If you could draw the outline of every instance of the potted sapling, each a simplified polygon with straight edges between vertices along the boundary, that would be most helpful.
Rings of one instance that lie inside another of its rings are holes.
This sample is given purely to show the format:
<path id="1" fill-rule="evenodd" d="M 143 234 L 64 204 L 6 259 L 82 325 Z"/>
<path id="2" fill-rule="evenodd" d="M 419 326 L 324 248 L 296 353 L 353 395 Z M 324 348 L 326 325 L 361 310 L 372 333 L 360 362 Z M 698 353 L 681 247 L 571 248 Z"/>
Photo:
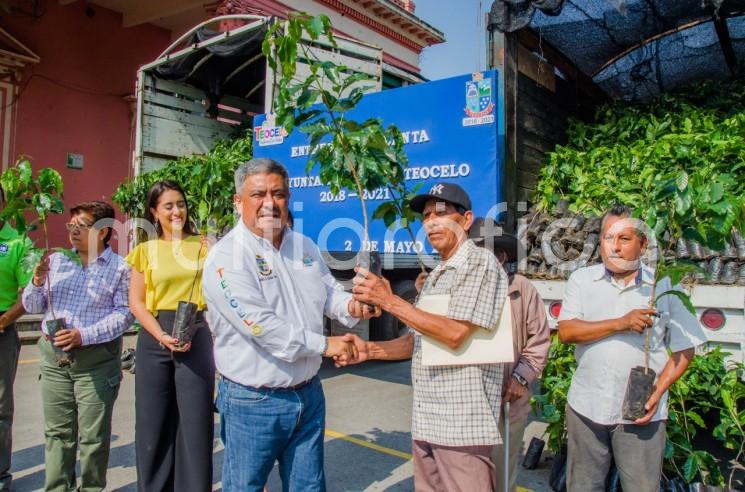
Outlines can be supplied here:
<path id="1" fill-rule="evenodd" d="M 669 277 L 671 286 L 677 286 L 684 277 L 699 269 L 695 264 L 675 258 L 675 246 L 681 238 L 692 240 L 713 249 L 723 249 L 734 228 L 741 229 L 745 219 L 745 200 L 737 193 L 735 180 L 729 175 L 698 170 L 690 175 L 681 169 L 658 178 L 655 184 L 651 203 L 644 209 L 640 210 L 649 225 L 648 239 L 656 241 L 657 258 L 653 284 L 648 306 L 655 309 L 661 297 L 672 295 L 678 297 L 686 308 L 695 316 L 695 311 L 689 295 L 683 291 L 674 289 L 658 292 L 660 281 Z M 646 414 L 645 405 L 653 391 L 657 375 L 649 366 L 651 327 L 644 332 L 645 340 L 644 365 L 632 368 L 629 375 L 622 411 L 623 419 L 638 420 Z M 657 316 L 654 323 L 660 322 Z"/>
<path id="2" fill-rule="evenodd" d="M 358 265 L 380 276 L 382 267 L 377 254 L 370 250 L 369 227 L 366 198 L 373 190 L 392 185 L 396 186 L 404 180 L 404 168 L 406 161 L 401 132 L 393 125 L 386 127 L 377 117 L 358 122 L 349 117 L 349 112 L 355 108 L 368 88 L 364 83 L 373 79 L 369 74 L 351 72 L 349 67 L 318 59 L 311 43 L 325 42 L 337 48 L 329 19 L 322 15 L 313 17 L 303 13 L 295 13 L 286 22 L 274 24 L 266 34 L 262 48 L 271 69 L 281 76 L 272 103 L 275 123 L 289 133 L 296 127 L 308 136 L 310 152 L 306 173 L 318 166 L 320 180 L 335 196 L 356 194 L 361 204 L 363 231 L 362 243 L 357 258 Z M 306 64 L 310 73 L 301 80 L 296 77 L 297 63 L 300 59 Z"/>
<path id="3" fill-rule="evenodd" d="M 6 197 L 6 206 L 0 214 L 1 219 L 12 223 L 21 236 L 27 237 L 31 231 L 41 228 L 44 248 L 33 248 L 23 261 L 23 267 L 29 272 L 51 252 L 59 252 L 80 265 L 80 258 L 74 251 L 64 248 L 50 248 L 49 243 L 47 222 L 50 214 L 60 214 L 64 212 L 63 195 L 63 183 L 60 175 L 56 170 L 49 168 L 40 169 L 35 178 L 29 159 L 22 158 L 16 164 L 5 171 L 0 178 L 0 182 Z M 68 328 L 65 319 L 57 316 L 54 309 L 54 302 L 50 279 L 45 280 L 48 308 L 52 319 L 46 321 L 45 326 L 48 336 L 53 339 L 58 331 Z M 73 358 L 72 354 L 52 345 L 59 366 L 71 365 Z M 36 217 L 30 221 L 26 220 L 28 215 Z"/>
<path id="4" fill-rule="evenodd" d="M 233 217 L 231 212 L 224 209 L 225 198 L 223 190 L 230 190 L 232 183 L 226 179 L 220 162 L 216 159 L 205 158 L 191 168 L 191 178 L 194 184 L 199 185 L 188 188 L 195 194 L 186 196 L 191 203 L 196 203 L 196 217 L 189 216 L 201 238 L 201 243 L 198 250 L 195 271 L 188 299 L 179 301 L 174 320 L 171 336 L 179 341 L 179 345 L 185 345 L 191 342 L 197 327 L 194 322 L 198 306 L 193 300 L 198 277 L 203 264 L 202 252 L 206 250 L 210 238 L 214 237 L 233 223 Z"/>

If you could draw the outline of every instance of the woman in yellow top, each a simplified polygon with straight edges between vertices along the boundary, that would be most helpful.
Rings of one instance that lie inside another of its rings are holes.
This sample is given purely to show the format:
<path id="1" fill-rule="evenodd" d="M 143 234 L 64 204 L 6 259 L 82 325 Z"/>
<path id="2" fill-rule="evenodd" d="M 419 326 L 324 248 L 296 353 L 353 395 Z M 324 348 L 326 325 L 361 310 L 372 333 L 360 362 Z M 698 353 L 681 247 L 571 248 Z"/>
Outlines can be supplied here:
<path id="1" fill-rule="evenodd" d="M 177 182 L 161 181 L 152 185 L 147 198 L 146 220 L 155 225 L 158 237 L 139 244 L 126 258 L 132 268 L 129 297 L 131 311 L 142 326 L 138 338 L 136 352 L 136 456 L 139 492 L 155 491 L 201 492 L 212 490 L 213 400 L 215 371 L 212 338 L 203 316 L 205 305 L 201 291 L 202 268 L 207 249 L 203 239 L 192 233 L 184 194 Z M 183 343 L 171 337 L 178 301 L 190 301 L 197 304 L 197 313 L 194 320 L 196 330 L 190 343 Z"/>

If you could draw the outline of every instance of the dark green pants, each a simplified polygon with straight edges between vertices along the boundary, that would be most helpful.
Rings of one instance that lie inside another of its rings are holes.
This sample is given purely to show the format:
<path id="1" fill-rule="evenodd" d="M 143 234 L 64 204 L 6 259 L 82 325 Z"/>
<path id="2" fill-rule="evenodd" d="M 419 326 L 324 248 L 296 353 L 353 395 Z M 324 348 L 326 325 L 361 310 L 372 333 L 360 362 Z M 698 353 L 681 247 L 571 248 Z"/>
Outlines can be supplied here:
<path id="1" fill-rule="evenodd" d="M 38 344 L 41 352 L 41 381 L 44 416 L 45 448 L 45 491 L 66 492 L 76 491 L 87 492 L 102 491 L 105 487 L 110 445 L 112 413 L 121 380 L 121 338 L 108 343 L 75 349 L 73 365 L 61 368 L 57 365 L 50 342 L 41 337 Z M 78 446 L 80 451 L 80 466 L 81 474 L 79 488 L 76 480 L 75 465 Z"/>
<path id="2" fill-rule="evenodd" d="M 10 490 L 11 476 L 10 472 L 12 449 L 12 428 L 14 407 L 13 388 L 17 367 L 20 345 L 19 339 L 14 323 L 5 329 L 0 335 L 0 491 Z"/>

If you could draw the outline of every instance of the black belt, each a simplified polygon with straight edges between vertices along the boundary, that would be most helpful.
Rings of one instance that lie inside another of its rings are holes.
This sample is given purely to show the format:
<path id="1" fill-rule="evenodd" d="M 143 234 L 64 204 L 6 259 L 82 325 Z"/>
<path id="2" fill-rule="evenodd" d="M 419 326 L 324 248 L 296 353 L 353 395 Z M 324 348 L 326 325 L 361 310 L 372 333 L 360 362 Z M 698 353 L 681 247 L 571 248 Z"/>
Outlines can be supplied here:
<path id="1" fill-rule="evenodd" d="M 286 387 L 274 387 L 264 386 L 256 387 L 242 384 L 234 381 L 224 376 L 221 376 L 225 379 L 230 382 L 247 388 L 252 390 L 259 391 L 295 391 L 301 389 L 306 386 L 313 382 L 313 381 L 317 376 L 311 378 L 295 385 Z"/>

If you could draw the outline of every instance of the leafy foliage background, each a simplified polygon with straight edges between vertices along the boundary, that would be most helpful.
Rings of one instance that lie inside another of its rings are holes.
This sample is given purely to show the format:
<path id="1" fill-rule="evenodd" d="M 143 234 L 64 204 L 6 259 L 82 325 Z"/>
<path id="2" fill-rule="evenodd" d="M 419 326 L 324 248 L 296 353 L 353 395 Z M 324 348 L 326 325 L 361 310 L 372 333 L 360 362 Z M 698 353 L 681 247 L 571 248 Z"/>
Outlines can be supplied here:
<path id="1" fill-rule="evenodd" d="M 611 204 L 622 202 L 636 208 L 636 214 L 653 229 L 665 257 L 679 238 L 693 240 L 712 248 L 723 248 L 734 227 L 741 230 L 745 219 L 745 80 L 707 82 L 661 98 L 642 107 L 613 102 L 600 107 L 593 123 L 573 121 L 568 132 L 568 142 L 548 155 L 548 163 L 541 171 L 535 197 L 538 210 L 551 211 L 564 199 L 571 212 L 600 216 Z M 665 468 L 667 477 L 678 476 L 689 482 L 698 480 L 711 484 L 732 486 L 735 472 L 742 469 L 745 420 L 745 384 L 742 364 L 725 365 L 725 354 L 716 349 L 694 359 L 687 371 L 670 389 Z M 572 345 L 561 345 L 556 339 L 552 345 L 540 392 L 533 397 L 533 406 L 549 424 L 547 431 L 549 449 L 558 453 L 566 440 L 564 420 L 567 393 L 576 364 Z M 691 267 L 672 260 L 668 266 L 663 260 L 656 277 L 669 275 L 676 284 Z M 707 436 L 732 453 L 722 461 L 723 453 L 713 454 L 711 445 L 701 446 L 702 436 Z"/>
<path id="2" fill-rule="evenodd" d="M 121 184 L 111 198 L 123 212 L 132 218 L 144 218 L 147 193 L 152 184 L 160 180 L 168 179 L 177 182 L 184 190 L 189 208 L 189 216 L 200 232 L 221 232 L 235 223 L 233 196 L 235 191 L 234 178 L 234 171 L 242 163 L 251 159 L 253 151 L 253 135 L 251 131 L 244 131 L 234 139 L 216 142 L 212 149 L 205 155 L 186 156 L 170 162 L 162 168 L 142 174 Z"/>

